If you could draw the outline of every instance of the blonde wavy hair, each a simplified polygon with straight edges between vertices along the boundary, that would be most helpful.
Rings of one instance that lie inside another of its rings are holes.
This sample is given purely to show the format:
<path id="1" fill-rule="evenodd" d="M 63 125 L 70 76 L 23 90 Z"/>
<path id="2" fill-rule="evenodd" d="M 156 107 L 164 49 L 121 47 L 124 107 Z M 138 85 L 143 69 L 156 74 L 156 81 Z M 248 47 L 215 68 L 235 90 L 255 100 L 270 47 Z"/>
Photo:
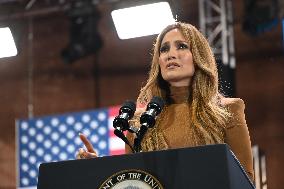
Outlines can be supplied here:
<path id="1" fill-rule="evenodd" d="M 168 103 L 169 89 L 169 84 L 162 78 L 159 63 L 160 50 L 161 42 L 166 33 L 176 28 L 182 33 L 189 45 L 193 58 L 193 63 L 195 67 L 195 72 L 190 84 L 188 101 L 190 108 L 190 115 L 189 115 L 193 125 L 199 136 L 204 137 L 210 135 L 218 142 L 222 142 L 223 134 L 222 132 L 227 120 L 231 116 L 229 111 L 221 105 L 220 99 L 223 97 L 219 92 L 218 87 L 218 74 L 215 59 L 211 49 L 205 37 L 193 26 L 189 24 L 178 22 L 165 28 L 158 36 L 155 42 L 154 42 L 152 62 L 148 80 L 144 87 L 142 87 L 136 103 L 139 103 L 145 105 L 151 100 L 153 96 L 158 96 L 162 98 Z"/>

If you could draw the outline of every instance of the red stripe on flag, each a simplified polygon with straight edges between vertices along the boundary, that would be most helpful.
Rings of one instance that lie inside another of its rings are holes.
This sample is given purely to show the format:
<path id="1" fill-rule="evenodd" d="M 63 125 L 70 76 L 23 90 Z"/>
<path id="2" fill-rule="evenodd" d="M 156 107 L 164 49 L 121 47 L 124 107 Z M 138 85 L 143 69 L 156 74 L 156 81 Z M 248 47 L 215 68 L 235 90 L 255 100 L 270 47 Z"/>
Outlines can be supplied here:
<path id="1" fill-rule="evenodd" d="M 116 136 L 113 131 L 115 130 L 110 130 L 109 133 L 109 137 L 116 137 Z"/>
<path id="2" fill-rule="evenodd" d="M 120 106 L 113 106 L 109 108 L 109 117 L 114 117 L 118 115 L 119 113 Z"/>
<path id="3" fill-rule="evenodd" d="M 110 151 L 110 155 L 118 155 L 125 154 L 125 149 L 121 149 L 119 150 L 112 150 Z"/>

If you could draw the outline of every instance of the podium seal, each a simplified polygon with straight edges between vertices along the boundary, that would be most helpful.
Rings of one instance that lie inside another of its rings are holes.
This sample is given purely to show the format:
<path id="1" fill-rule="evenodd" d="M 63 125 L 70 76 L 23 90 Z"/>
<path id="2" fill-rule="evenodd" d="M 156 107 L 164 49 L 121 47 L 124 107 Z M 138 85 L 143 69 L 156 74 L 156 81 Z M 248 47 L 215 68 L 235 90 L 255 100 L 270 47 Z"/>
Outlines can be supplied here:
<path id="1" fill-rule="evenodd" d="M 152 175 L 144 171 L 140 170 L 130 169 L 132 170 L 126 170 L 118 172 L 114 174 L 106 180 L 104 182 L 99 188 L 100 189 L 164 189 L 158 180 Z"/>

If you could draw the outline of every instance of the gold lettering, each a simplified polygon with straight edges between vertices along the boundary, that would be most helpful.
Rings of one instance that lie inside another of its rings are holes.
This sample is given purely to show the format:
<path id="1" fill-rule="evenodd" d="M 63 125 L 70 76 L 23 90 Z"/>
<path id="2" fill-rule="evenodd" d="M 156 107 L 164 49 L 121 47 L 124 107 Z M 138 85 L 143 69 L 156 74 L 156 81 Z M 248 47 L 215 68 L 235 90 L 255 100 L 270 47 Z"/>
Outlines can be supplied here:
<path id="1" fill-rule="evenodd" d="M 156 189 L 154 188 L 159 189 L 160 189 L 159 185 L 155 185 L 152 189 Z"/>
<path id="2" fill-rule="evenodd" d="M 149 185 L 153 186 L 152 187 L 156 184 L 154 180 L 154 179 L 151 178 L 150 183 L 149 181 Z"/>
<path id="3" fill-rule="evenodd" d="M 108 180 L 106 184 L 105 185 L 104 187 L 103 185 L 103 189 L 106 189 L 111 187 L 112 185 L 113 187 L 112 179 Z M 110 185 L 109 186 L 109 184 L 110 184 Z"/>
<path id="4" fill-rule="evenodd" d="M 120 174 L 122 175 L 118 175 L 117 178 L 117 179 L 119 182 L 125 179 L 125 174 Z"/>
<path id="5" fill-rule="evenodd" d="M 129 179 L 135 179 L 140 180 L 141 174 L 139 173 L 128 173 L 129 177 Z"/>
<path id="6" fill-rule="evenodd" d="M 144 180 L 147 184 L 151 178 L 147 175 L 146 175 L 144 179 Z"/>
<path id="7" fill-rule="evenodd" d="M 146 175 L 144 179 L 144 181 L 150 185 L 151 186 L 153 187 L 158 184 L 154 181 L 153 177 L 152 179 L 149 175 Z"/>

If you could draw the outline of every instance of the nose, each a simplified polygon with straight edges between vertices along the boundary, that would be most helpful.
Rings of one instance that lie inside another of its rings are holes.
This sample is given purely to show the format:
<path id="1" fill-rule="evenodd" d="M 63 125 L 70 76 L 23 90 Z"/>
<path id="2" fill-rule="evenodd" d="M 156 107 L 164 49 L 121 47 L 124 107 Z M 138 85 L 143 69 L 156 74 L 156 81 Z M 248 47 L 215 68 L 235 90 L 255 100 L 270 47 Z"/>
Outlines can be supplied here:
<path id="1" fill-rule="evenodd" d="M 171 49 L 169 50 L 167 56 L 168 54 L 167 58 L 168 62 L 170 60 L 172 60 L 177 58 L 177 53 L 176 49 L 173 48 L 169 48 Z"/>

